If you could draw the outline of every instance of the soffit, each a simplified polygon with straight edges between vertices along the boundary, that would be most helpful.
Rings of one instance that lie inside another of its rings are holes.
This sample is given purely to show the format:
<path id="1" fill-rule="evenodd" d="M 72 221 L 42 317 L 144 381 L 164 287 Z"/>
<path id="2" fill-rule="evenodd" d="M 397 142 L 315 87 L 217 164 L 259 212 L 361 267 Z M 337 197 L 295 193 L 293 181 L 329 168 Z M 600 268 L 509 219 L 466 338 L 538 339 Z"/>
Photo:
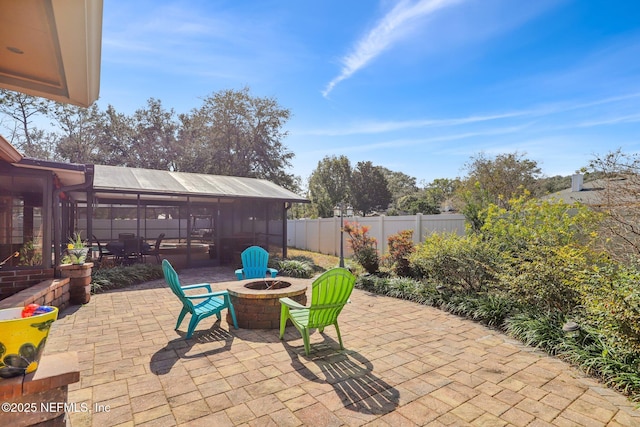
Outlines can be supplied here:
<path id="1" fill-rule="evenodd" d="M 98 98 L 99 90 L 103 0 L 0 0 L 0 87 L 34 96 L 44 97 L 55 101 L 88 107 Z"/>
<path id="2" fill-rule="evenodd" d="M 18 162 L 23 158 L 22 154 L 1 135 L 0 136 L 0 159 L 10 163 Z"/>

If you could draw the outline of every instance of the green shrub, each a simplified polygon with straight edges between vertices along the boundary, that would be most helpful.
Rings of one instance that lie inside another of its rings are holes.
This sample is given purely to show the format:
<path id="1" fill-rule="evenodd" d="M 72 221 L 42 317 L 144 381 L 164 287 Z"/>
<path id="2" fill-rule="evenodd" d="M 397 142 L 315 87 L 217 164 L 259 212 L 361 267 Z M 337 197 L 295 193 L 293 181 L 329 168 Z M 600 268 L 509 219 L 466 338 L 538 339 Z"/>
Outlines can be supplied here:
<path id="1" fill-rule="evenodd" d="M 460 236 L 453 233 L 435 233 L 425 239 L 423 243 L 418 246 L 410 258 L 411 269 L 418 277 L 427 279 L 429 281 L 451 287 L 453 291 L 472 292 L 485 291 L 498 281 L 496 272 L 501 263 L 501 256 L 493 247 L 476 235 Z"/>
<path id="2" fill-rule="evenodd" d="M 422 283 L 412 279 L 404 277 L 395 277 L 386 279 L 386 295 L 393 297 L 419 302 L 422 302 L 420 296 L 421 295 L 420 291 L 423 286 Z"/>
<path id="3" fill-rule="evenodd" d="M 154 264 L 146 264 L 142 263 L 129 266 L 119 266 L 111 268 L 106 268 L 94 269 L 92 272 L 92 284 L 91 282 L 92 293 L 98 293 L 106 290 L 125 287 L 164 277 L 161 266 Z"/>
<path id="4" fill-rule="evenodd" d="M 596 229 L 601 216 L 597 214 L 584 205 L 578 203 L 568 204 L 559 200 L 548 200 L 528 199 L 524 196 L 509 201 L 509 209 L 501 208 L 495 205 L 490 205 L 487 209 L 481 234 L 501 251 L 517 254 L 524 250 L 540 247 L 561 247 L 569 245 L 584 247 L 590 247 L 597 236 Z"/>
<path id="5" fill-rule="evenodd" d="M 488 244 L 503 254 L 503 262 L 499 277 L 500 288 L 508 292 L 515 301 L 535 307 L 542 311 L 558 310 L 567 313 L 580 303 L 580 290 L 585 274 L 599 257 L 591 248 L 597 236 L 595 231 L 599 217 L 586 207 L 578 204 L 570 205 L 561 201 L 549 200 L 545 201 L 527 200 L 523 197 L 509 201 L 509 210 L 492 205 L 487 209 L 481 234 Z"/>
<path id="6" fill-rule="evenodd" d="M 350 246 L 353 252 L 353 257 L 365 270 L 368 274 L 373 274 L 378 273 L 380 261 L 376 246 L 377 242 L 376 239 L 367 235 L 369 227 L 363 226 L 355 222 L 351 223 L 347 221 L 344 225 L 344 231 L 348 233 Z"/>
<path id="7" fill-rule="evenodd" d="M 567 313 L 580 303 L 580 287 L 584 276 L 583 271 L 588 268 L 587 260 L 581 249 L 567 246 L 558 248 L 542 246 L 525 250 L 518 254 L 512 254 L 510 262 L 504 263 L 499 275 L 500 288 L 509 293 L 514 301 L 537 308 L 543 311 L 557 310 Z"/>
<path id="8" fill-rule="evenodd" d="M 300 255 L 296 255 L 298 256 L 293 256 L 286 258 L 289 260 L 299 261 L 305 263 L 311 267 L 314 272 L 322 272 L 326 271 L 326 269 L 315 263 L 314 259 L 308 256 Z"/>
<path id="9" fill-rule="evenodd" d="M 24 243 L 20 249 L 19 252 L 20 261 L 19 265 L 24 266 L 34 266 L 42 264 L 42 250 L 40 246 L 33 240 L 29 240 Z"/>
<path id="10" fill-rule="evenodd" d="M 495 293 L 478 294 L 478 302 L 474 310 L 471 314 L 472 318 L 490 326 L 498 327 L 502 327 L 506 319 L 518 311 L 518 306 L 506 295 Z"/>
<path id="11" fill-rule="evenodd" d="M 474 296 L 476 295 L 456 293 L 447 296 L 442 305 L 441 308 L 451 313 L 461 316 L 471 318 L 474 311 L 477 309 L 478 301 Z"/>
<path id="12" fill-rule="evenodd" d="M 565 338 L 562 326 L 565 321 L 565 317 L 559 312 L 549 312 L 545 313 L 531 310 L 519 313 L 505 320 L 505 328 L 508 333 L 528 345 L 534 347 L 541 348 L 553 355 L 557 354 L 562 346 Z"/>
<path id="13" fill-rule="evenodd" d="M 278 262 L 277 267 L 279 275 L 291 277 L 302 278 L 310 278 L 314 275 L 314 270 L 313 266 L 309 262 L 300 260 L 286 259 Z"/>
<path id="14" fill-rule="evenodd" d="M 396 277 L 392 278 L 369 275 L 358 277 L 356 283 L 357 288 L 383 295 L 413 301 L 421 304 L 436 305 L 441 305 L 441 295 L 434 286 L 410 278 L 402 277 Z"/>
<path id="15" fill-rule="evenodd" d="M 407 277 L 412 275 L 409 258 L 411 254 L 415 251 L 415 246 L 412 238 L 413 230 L 404 230 L 395 234 L 388 236 L 388 246 L 389 254 L 387 258 L 391 264 L 391 268 L 396 275 L 402 277 Z"/>
<path id="16" fill-rule="evenodd" d="M 583 302 L 585 322 L 594 327 L 609 339 L 613 347 L 620 349 L 626 349 L 631 348 L 640 349 L 640 271 L 637 265 L 624 266 L 608 262 L 595 267 L 590 275 L 586 277 L 583 288 Z"/>

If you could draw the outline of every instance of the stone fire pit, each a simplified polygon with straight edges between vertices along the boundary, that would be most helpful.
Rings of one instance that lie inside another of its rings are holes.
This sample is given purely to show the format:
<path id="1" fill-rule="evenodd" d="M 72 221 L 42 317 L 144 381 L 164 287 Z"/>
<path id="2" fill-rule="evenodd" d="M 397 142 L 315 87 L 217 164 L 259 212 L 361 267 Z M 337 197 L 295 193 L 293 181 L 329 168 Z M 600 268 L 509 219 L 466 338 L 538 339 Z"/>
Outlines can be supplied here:
<path id="1" fill-rule="evenodd" d="M 307 299 L 306 294 L 307 284 L 293 283 L 284 280 L 274 279 L 248 279 L 229 286 L 228 290 L 236 315 L 237 323 L 240 328 L 253 329 L 279 329 L 281 306 L 279 298 L 288 297 L 301 304 L 306 305 Z M 227 321 L 232 324 L 230 316 L 227 312 Z"/>

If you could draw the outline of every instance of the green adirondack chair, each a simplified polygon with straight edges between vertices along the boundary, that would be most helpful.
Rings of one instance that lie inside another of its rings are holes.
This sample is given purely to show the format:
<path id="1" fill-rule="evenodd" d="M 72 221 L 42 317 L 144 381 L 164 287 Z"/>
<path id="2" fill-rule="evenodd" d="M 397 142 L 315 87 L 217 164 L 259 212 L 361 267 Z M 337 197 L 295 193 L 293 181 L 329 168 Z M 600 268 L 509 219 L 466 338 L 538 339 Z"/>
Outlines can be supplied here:
<path id="1" fill-rule="evenodd" d="M 241 257 L 243 268 L 235 271 L 238 280 L 254 278 L 265 278 L 268 272 L 272 278 L 275 278 L 278 272 L 276 269 L 270 268 L 267 267 L 269 257 L 269 253 L 264 249 L 258 246 L 252 246 L 241 252 Z"/>
<path id="2" fill-rule="evenodd" d="M 168 260 L 164 259 L 162 264 L 165 280 L 175 295 L 179 298 L 183 305 L 183 307 L 177 321 L 175 329 L 178 329 L 184 318 L 187 313 L 191 313 L 191 318 L 186 337 L 187 339 L 191 338 L 198 323 L 203 319 L 215 314 L 220 321 L 221 318 L 221 311 L 227 307 L 233 320 L 234 327 L 238 329 L 234 308 L 231 302 L 227 291 L 222 291 L 212 292 L 210 285 L 206 283 L 183 286 L 180 285 L 179 278 L 176 272 Z M 193 295 L 188 295 L 183 291 L 201 288 L 207 289 L 208 293 Z M 204 300 L 194 304 L 193 300 Z"/>
<path id="3" fill-rule="evenodd" d="M 344 268 L 334 268 L 324 273 L 313 282 L 311 303 L 309 307 L 304 306 L 289 298 L 280 298 L 281 308 L 280 331 L 280 339 L 283 339 L 287 320 L 291 320 L 292 324 L 299 330 L 303 338 L 306 356 L 310 354 L 309 330 L 317 328 L 321 333 L 326 325 L 334 325 L 336 330 L 341 349 L 344 349 L 338 324 L 338 316 L 351 295 L 356 279 L 354 275 Z"/>

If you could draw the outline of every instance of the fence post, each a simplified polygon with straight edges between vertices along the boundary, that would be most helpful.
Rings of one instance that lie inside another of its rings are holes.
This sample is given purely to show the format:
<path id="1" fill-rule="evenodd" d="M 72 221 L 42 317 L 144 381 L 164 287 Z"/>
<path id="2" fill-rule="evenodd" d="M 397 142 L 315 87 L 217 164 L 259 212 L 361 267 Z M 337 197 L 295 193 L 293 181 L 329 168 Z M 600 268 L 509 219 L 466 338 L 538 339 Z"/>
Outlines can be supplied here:
<path id="1" fill-rule="evenodd" d="M 417 213 L 415 219 L 415 229 L 413 239 L 414 243 L 421 243 L 423 238 L 422 233 L 422 213 Z"/>
<path id="2" fill-rule="evenodd" d="M 339 253 L 339 247 L 341 234 L 340 233 L 340 225 L 338 217 L 333 216 L 333 220 L 334 218 L 333 225 L 333 234 L 334 238 L 333 251 L 333 255 L 338 257 Z"/>
<path id="3" fill-rule="evenodd" d="M 305 219 L 304 224 L 304 236 L 305 240 L 304 243 L 304 248 L 307 250 L 309 250 L 309 231 L 308 229 L 309 225 L 309 221 Z"/>
<path id="4" fill-rule="evenodd" d="M 384 221 L 385 223 L 385 215 L 380 215 L 379 219 L 379 223 L 380 227 L 379 233 L 381 244 L 381 248 L 380 253 L 381 257 L 385 252 L 386 243 L 385 234 Z"/>

